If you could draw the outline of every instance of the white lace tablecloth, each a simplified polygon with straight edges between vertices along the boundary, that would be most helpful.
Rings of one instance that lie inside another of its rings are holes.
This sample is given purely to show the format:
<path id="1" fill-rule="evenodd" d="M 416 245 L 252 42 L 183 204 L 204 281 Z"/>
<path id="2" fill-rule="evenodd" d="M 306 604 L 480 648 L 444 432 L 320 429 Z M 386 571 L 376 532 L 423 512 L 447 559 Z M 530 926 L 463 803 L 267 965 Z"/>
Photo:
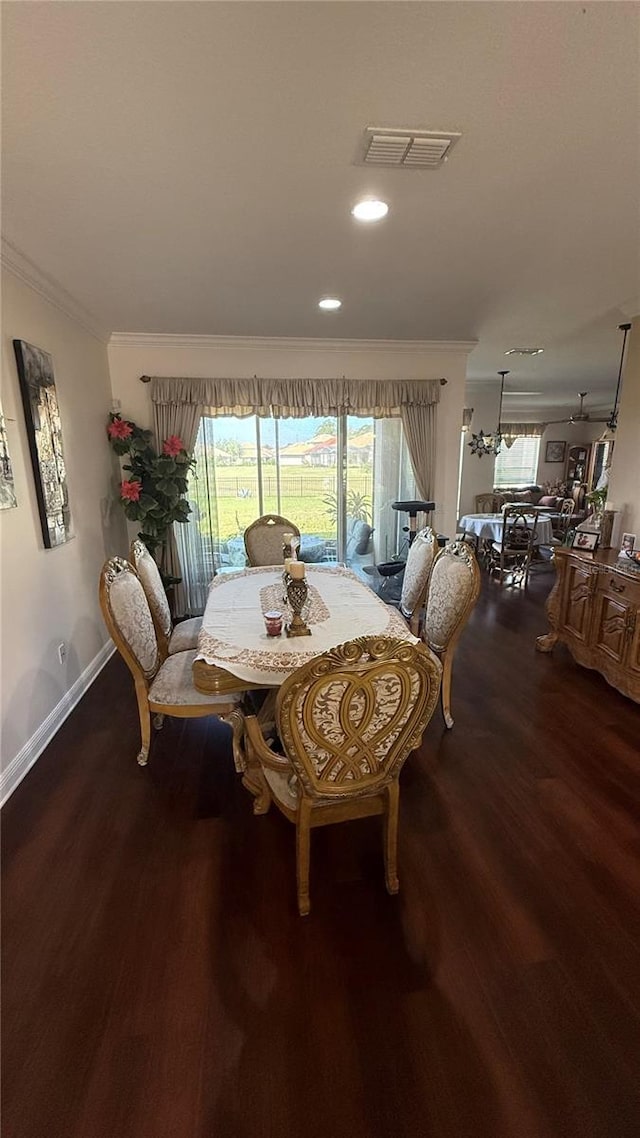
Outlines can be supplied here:
<path id="1" fill-rule="evenodd" d="M 348 640 L 365 635 L 387 635 L 415 643 L 415 638 L 398 612 L 383 602 L 348 569 L 333 566 L 308 568 L 306 576 L 311 598 L 304 615 L 312 631 L 312 636 L 287 639 L 285 632 L 278 639 L 266 636 L 263 613 L 276 606 L 287 616 L 282 600 L 282 569 L 254 568 L 213 578 L 199 635 L 196 659 L 223 668 L 244 681 L 278 687 L 291 672 L 316 656 Z"/>
<path id="2" fill-rule="evenodd" d="M 502 535 L 503 514 L 472 514 L 464 516 L 460 519 L 458 529 L 472 533 L 481 539 L 488 539 L 500 542 Z M 553 535 L 551 518 L 545 514 L 538 514 L 536 534 L 536 543 L 542 545 L 550 544 Z M 532 526 L 534 521 L 533 515 L 527 515 L 527 524 Z"/>

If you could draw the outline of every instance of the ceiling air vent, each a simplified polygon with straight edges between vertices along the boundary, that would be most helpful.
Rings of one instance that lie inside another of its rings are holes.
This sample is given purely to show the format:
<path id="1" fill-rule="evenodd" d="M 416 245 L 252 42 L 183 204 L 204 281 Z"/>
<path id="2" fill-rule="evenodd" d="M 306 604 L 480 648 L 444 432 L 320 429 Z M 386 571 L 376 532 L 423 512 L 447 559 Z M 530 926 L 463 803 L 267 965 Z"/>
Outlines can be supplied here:
<path id="1" fill-rule="evenodd" d="M 365 145 L 362 163 L 368 165 L 417 169 L 436 168 L 447 158 L 451 149 L 460 136 L 458 132 L 423 131 L 377 128 L 370 127 L 365 130 Z"/>

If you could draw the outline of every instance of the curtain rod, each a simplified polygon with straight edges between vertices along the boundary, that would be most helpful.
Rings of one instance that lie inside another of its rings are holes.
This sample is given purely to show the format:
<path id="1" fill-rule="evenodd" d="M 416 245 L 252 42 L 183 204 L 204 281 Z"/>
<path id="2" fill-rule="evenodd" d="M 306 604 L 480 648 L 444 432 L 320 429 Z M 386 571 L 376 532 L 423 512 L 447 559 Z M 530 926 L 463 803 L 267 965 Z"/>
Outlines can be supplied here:
<path id="1" fill-rule="evenodd" d="M 139 377 L 139 381 L 146 384 L 151 382 L 152 377 L 145 375 Z M 440 385 L 443 386 L 447 384 L 448 380 L 442 376 L 439 380 Z M 261 379 L 266 378 L 255 375 L 251 378 L 256 379 L 260 378 Z M 384 382 L 383 380 L 373 381 L 376 382 Z M 345 377 L 341 377 L 344 379 Z"/>

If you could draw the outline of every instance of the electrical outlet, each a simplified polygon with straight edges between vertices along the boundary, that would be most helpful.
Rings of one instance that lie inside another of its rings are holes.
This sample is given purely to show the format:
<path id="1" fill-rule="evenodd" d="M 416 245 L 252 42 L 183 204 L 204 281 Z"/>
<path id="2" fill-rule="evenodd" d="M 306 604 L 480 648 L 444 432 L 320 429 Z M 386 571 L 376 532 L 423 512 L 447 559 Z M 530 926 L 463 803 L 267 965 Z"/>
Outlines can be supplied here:
<path id="1" fill-rule="evenodd" d="M 67 652 L 67 648 L 65 643 L 61 642 L 58 646 L 58 654 L 60 665 L 64 664 L 66 658 Z"/>

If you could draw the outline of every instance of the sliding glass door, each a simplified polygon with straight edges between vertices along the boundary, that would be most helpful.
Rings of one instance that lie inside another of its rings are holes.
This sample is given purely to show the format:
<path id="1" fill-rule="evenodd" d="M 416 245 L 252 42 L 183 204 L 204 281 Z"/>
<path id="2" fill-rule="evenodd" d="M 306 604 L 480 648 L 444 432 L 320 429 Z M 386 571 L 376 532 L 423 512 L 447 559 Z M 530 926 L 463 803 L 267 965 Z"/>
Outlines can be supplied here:
<path id="1" fill-rule="evenodd" d="M 195 555 L 189 544 L 201 542 L 202 580 L 209 579 L 217 569 L 244 565 L 244 531 L 251 522 L 265 513 L 281 514 L 297 525 L 302 533 L 301 556 L 308 562 L 344 561 L 357 569 L 391 557 L 401 549 L 404 518 L 390 507 L 397 498 L 414 494 L 400 420 L 345 417 L 282 419 L 247 417 L 202 418 L 194 453 L 195 461 L 188 494 L 193 510 L 190 524 L 178 535 L 184 561 L 193 562 Z"/>

